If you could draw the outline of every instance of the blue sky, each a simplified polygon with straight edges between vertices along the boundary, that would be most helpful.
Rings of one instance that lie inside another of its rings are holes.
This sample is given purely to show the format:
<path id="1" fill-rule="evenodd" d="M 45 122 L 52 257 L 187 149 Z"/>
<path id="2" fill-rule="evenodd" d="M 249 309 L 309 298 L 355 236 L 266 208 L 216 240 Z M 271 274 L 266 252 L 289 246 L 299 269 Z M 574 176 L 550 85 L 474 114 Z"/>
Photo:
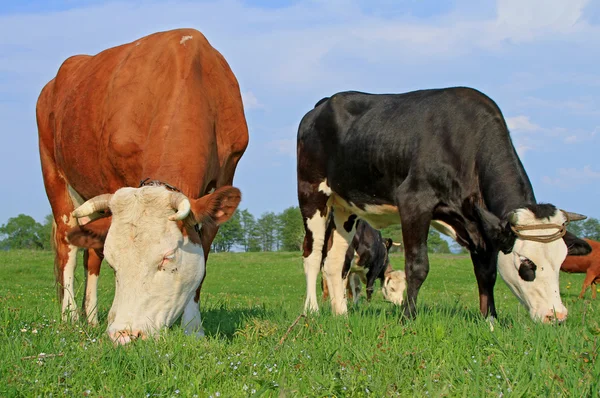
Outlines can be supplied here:
<path id="1" fill-rule="evenodd" d="M 0 140 L 0 184 L 3 188 L 0 203 L 0 224 L 22 212 L 41 220 L 50 210 L 41 179 L 34 106 L 42 86 L 53 77 L 61 63 L 72 54 L 93 54 L 157 31 L 181 27 L 197 28 L 225 56 L 240 82 L 250 133 L 250 145 L 239 165 L 234 184 L 243 190 L 242 206 L 256 215 L 297 205 L 295 174 L 295 136 L 300 119 L 321 98 L 346 89 L 380 93 L 459 85 L 473 86 L 491 96 L 501 108 L 539 200 L 600 219 L 600 3 L 586 0 L 501 0 L 495 2 L 407 0 L 249 1 L 163 1 L 23 0 L 16 2 L 0 2 Z"/>

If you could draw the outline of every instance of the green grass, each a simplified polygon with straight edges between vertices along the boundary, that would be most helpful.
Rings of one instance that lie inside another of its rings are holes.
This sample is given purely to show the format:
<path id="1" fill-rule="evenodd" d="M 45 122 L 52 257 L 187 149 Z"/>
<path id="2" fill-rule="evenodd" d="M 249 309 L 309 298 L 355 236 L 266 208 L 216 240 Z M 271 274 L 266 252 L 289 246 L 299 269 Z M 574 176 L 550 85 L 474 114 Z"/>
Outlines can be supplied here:
<path id="1" fill-rule="evenodd" d="M 577 299 L 584 275 L 561 274 L 561 290 L 570 316 L 565 325 L 535 325 L 500 279 L 496 291 L 499 319 L 493 331 L 478 315 L 477 287 L 469 258 L 456 256 L 431 256 L 431 271 L 419 297 L 419 316 L 415 321 L 399 322 L 400 310 L 383 301 L 379 288 L 372 302 L 351 307 L 347 317 L 332 317 L 328 304 L 322 305 L 321 313 L 301 319 L 279 346 L 279 342 L 303 308 L 305 284 L 300 253 L 240 253 L 211 255 L 200 305 L 207 337 L 201 340 L 185 336 L 178 324 L 155 341 L 139 341 L 126 347 L 114 347 L 104 332 L 114 286 L 112 271 L 105 265 L 100 279 L 100 328 L 61 323 L 55 295 L 52 253 L 39 252 L 1 252 L 0 263 L 0 397 L 23 396 L 193 397 L 283 396 L 287 397 L 356 396 L 551 396 L 588 397 L 600 395 L 599 335 L 600 331 L 599 301 Z M 22 358 L 42 353 L 61 355 L 40 360 Z M 403 259 L 396 254 L 391 258 L 395 268 L 403 268 Z M 82 281 L 82 266 L 75 272 Z"/>

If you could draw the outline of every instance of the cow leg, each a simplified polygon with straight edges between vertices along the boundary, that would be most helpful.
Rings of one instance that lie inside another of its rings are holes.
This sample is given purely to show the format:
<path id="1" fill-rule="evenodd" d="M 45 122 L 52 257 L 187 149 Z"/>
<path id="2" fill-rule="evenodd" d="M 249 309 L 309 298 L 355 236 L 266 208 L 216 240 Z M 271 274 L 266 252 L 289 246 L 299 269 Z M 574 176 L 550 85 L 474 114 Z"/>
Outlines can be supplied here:
<path id="1" fill-rule="evenodd" d="M 84 252 L 84 258 L 83 260 L 85 276 L 85 290 L 83 302 L 83 310 L 86 315 L 86 318 L 89 324 L 95 326 L 98 324 L 97 293 L 98 280 L 102 261 L 103 259 L 103 254 L 101 250 L 91 249 L 86 249 Z"/>
<path id="2" fill-rule="evenodd" d="M 596 299 L 597 288 L 596 281 L 594 281 L 591 286 L 592 290 L 592 299 Z"/>
<path id="3" fill-rule="evenodd" d="M 201 236 L 200 236 L 205 259 L 205 268 L 200 283 L 195 292 L 186 304 L 181 319 L 181 324 L 184 329 L 185 334 L 194 335 L 198 337 L 204 337 L 205 333 L 202 325 L 201 314 L 199 307 L 199 302 L 202 284 L 205 279 L 208 267 L 207 264 L 211 245 L 218 231 L 218 226 L 206 225 L 202 227 Z"/>
<path id="4" fill-rule="evenodd" d="M 77 225 L 77 220 L 70 215 L 74 209 L 74 205 L 68 191 L 67 185 L 62 178 L 56 173 L 44 172 L 44 182 L 51 205 L 54 218 L 53 231 L 53 235 L 55 254 L 55 275 L 58 299 L 61 306 L 62 321 L 70 320 L 77 321 L 79 317 L 77 306 L 75 301 L 74 282 L 74 275 L 76 264 L 78 247 L 68 244 L 67 235 L 68 231 L 73 227 Z"/>
<path id="5" fill-rule="evenodd" d="M 321 281 L 322 295 L 322 299 L 325 300 L 329 297 L 328 287 L 327 286 L 326 276 L 323 271 L 321 274 Z"/>
<path id="6" fill-rule="evenodd" d="M 404 195 L 399 205 L 404 246 L 405 250 L 405 270 L 407 285 L 407 298 L 404 304 L 404 314 L 407 318 L 412 319 L 416 316 L 416 305 L 418 293 L 429 272 L 429 264 L 427 248 L 427 238 L 432 217 L 430 208 L 426 207 L 426 203 L 422 200 L 418 200 L 412 195 Z"/>
<path id="7" fill-rule="evenodd" d="M 494 290 L 497 274 L 497 252 L 492 253 L 486 252 L 481 252 L 477 254 L 471 253 L 472 263 L 473 261 L 475 275 L 477 280 L 480 300 L 480 310 L 483 316 L 491 318 L 493 321 L 497 316 L 494 298 Z"/>
<path id="8" fill-rule="evenodd" d="M 335 208 L 333 214 L 333 219 L 335 226 L 333 233 L 333 237 L 332 246 L 325 260 L 324 267 L 324 271 L 327 276 L 327 280 L 329 287 L 330 298 L 333 314 L 345 314 L 347 311 L 347 305 L 344 294 L 346 278 L 343 277 L 342 272 L 345 261 L 346 253 L 355 233 L 356 215 L 353 215 L 341 208 Z"/>
<path id="9" fill-rule="evenodd" d="M 357 273 L 353 272 L 352 272 L 349 277 L 349 291 L 351 292 L 352 296 L 348 296 L 353 298 L 353 302 L 355 305 L 358 304 L 360 298 L 361 288 L 361 281 L 360 277 Z"/>
<path id="10" fill-rule="evenodd" d="M 592 298 L 595 298 L 595 294 L 596 290 L 594 285 L 595 277 L 592 272 L 588 272 L 585 279 L 584 280 L 581 292 L 579 296 L 580 299 L 583 299 L 586 291 L 589 286 L 592 290 Z"/>
<path id="11" fill-rule="evenodd" d="M 306 281 L 306 298 L 304 308 L 305 311 L 318 311 L 316 287 L 318 276 L 321 269 L 321 263 L 323 255 L 323 249 L 325 242 L 325 235 L 329 210 L 328 205 L 329 194 L 323 191 L 330 192 L 326 188 L 326 183 L 316 184 L 306 184 L 299 181 L 299 202 L 305 230 L 305 235 L 303 243 L 303 264 Z M 327 280 L 329 275 L 324 275 Z M 319 188 L 323 185 L 323 189 Z"/>

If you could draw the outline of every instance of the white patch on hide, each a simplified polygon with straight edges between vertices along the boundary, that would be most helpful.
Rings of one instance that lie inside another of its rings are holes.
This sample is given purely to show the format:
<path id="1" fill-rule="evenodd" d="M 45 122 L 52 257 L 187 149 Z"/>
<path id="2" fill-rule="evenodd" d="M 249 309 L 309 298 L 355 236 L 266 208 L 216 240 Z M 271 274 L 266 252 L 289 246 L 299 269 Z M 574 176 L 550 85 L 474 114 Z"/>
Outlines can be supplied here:
<path id="1" fill-rule="evenodd" d="M 190 35 L 185 35 L 187 36 L 182 36 L 181 41 L 180 39 L 180 44 L 184 45 L 185 42 L 192 39 L 194 37 Z"/>
<path id="2" fill-rule="evenodd" d="M 76 267 L 77 257 L 77 247 L 69 245 L 68 259 L 63 271 L 63 291 L 64 293 L 62 305 L 62 317 L 63 321 L 71 320 L 73 321 L 77 321 L 79 317 L 75 300 L 74 283 L 74 272 Z"/>
<path id="3" fill-rule="evenodd" d="M 327 183 L 327 179 L 324 180 L 324 181 L 319 184 L 318 191 L 323 193 L 328 196 L 331 196 L 332 192 L 332 191 L 328 184 Z"/>
<path id="4" fill-rule="evenodd" d="M 324 244 L 324 240 L 326 227 L 326 221 L 327 215 L 321 216 L 318 210 L 313 217 L 306 220 L 307 229 L 312 232 L 313 243 L 312 250 L 309 256 L 303 259 L 303 263 L 307 287 L 305 306 L 304 305 L 305 311 L 318 311 L 318 306 L 316 288 L 317 280 L 320 269 L 322 257 L 322 249 Z"/>
<path id="5" fill-rule="evenodd" d="M 567 246 L 562 238 L 549 243 L 543 243 L 517 238 L 511 253 L 507 254 L 500 252 L 498 256 L 498 270 L 502 278 L 511 290 L 528 310 L 532 319 L 545 321 L 549 317 L 557 317 L 563 320 L 567 317 L 567 310 L 561 300 L 559 288 L 559 275 L 560 267 L 567 254 Z M 537 219 L 529 209 L 518 209 L 511 219 L 519 225 L 546 224 L 550 223 L 560 225 L 566 220 L 560 211 L 548 219 Z M 536 264 L 535 279 L 529 282 L 522 279 L 519 275 L 519 268 L 521 264 L 521 257 L 527 258 Z M 528 231 L 522 231 L 523 234 L 546 235 L 556 233 L 557 228 Z"/>
<path id="6" fill-rule="evenodd" d="M 98 275 L 88 274 L 86 281 L 86 300 L 85 304 L 86 312 L 86 316 L 88 323 L 94 326 L 98 324 L 97 292 L 98 280 Z"/>

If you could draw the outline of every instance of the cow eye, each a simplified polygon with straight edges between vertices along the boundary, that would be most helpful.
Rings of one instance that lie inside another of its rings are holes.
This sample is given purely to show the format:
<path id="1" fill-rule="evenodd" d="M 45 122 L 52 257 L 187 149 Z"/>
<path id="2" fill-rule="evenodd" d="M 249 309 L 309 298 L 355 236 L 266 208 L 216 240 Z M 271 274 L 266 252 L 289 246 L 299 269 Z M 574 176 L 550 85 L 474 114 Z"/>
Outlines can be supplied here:
<path id="1" fill-rule="evenodd" d="M 164 261 L 169 261 L 175 258 L 175 250 L 172 250 L 170 251 L 164 255 L 163 260 Z"/>
<path id="2" fill-rule="evenodd" d="M 519 260 L 520 258 L 521 265 L 524 265 L 534 270 L 537 268 L 534 262 L 528 258 L 521 255 L 519 255 Z"/>

